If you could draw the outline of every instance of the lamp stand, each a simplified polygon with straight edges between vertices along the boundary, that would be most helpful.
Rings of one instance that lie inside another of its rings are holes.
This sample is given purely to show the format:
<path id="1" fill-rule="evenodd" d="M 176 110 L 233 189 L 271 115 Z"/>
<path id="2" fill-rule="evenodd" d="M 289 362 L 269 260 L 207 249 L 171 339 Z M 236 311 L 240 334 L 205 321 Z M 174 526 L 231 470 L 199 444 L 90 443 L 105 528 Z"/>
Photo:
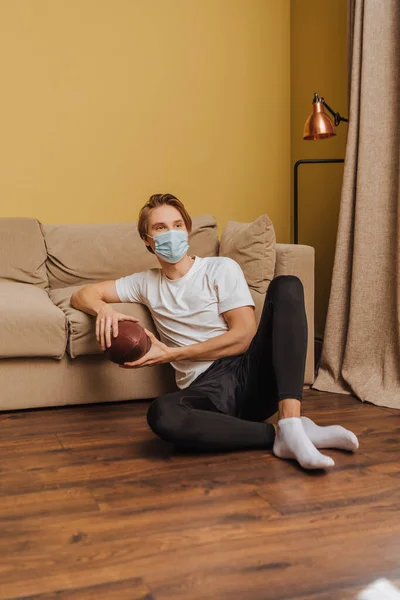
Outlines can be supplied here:
<path id="1" fill-rule="evenodd" d="M 344 159 L 301 159 L 296 162 L 294 166 L 294 243 L 298 245 L 298 167 L 302 164 L 311 164 L 344 163 Z M 314 352 L 315 360 L 314 367 L 316 376 L 318 371 L 320 358 L 322 350 L 323 338 L 319 336 L 315 336 L 314 341 Z"/>
<path id="2" fill-rule="evenodd" d="M 344 163 L 344 159 L 301 159 L 296 162 L 294 166 L 294 244 L 298 244 L 298 167 L 302 164 L 309 164 L 332 163 Z"/>

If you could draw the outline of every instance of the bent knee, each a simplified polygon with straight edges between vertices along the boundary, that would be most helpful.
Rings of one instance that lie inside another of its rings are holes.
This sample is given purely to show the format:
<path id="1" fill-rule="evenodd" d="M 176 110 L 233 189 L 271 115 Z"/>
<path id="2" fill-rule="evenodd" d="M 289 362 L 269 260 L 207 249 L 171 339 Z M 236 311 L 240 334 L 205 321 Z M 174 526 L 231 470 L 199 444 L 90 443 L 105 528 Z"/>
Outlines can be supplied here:
<path id="1" fill-rule="evenodd" d="M 278 301 L 287 300 L 295 300 L 304 299 L 304 289 L 303 285 L 301 281 L 297 276 L 291 275 L 280 275 L 272 280 L 270 286 L 273 286 L 274 296 L 280 300 Z"/>
<path id="2" fill-rule="evenodd" d="M 180 436 L 180 433 L 185 426 L 184 423 L 185 422 L 187 409 L 178 402 L 170 398 L 163 396 L 154 400 L 149 407 L 147 414 L 147 421 L 149 426 L 154 433 L 163 439 L 169 441 L 173 441 Z"/>

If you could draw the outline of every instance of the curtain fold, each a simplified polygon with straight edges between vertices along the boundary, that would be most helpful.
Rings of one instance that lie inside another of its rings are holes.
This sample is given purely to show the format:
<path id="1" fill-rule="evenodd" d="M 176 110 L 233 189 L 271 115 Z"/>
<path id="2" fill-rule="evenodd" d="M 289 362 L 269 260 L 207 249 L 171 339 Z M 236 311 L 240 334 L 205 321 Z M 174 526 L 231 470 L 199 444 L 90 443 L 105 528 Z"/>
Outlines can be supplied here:
<path id="1" fill-rule="evenodd" d="M 349 55 L 351 62 L 349 124 L 339 220 L 330 298 L 320 366 L 313 388 L 318 390 L 356 395 L 360 400 L 400 409 L 400 241 L 399 224 L 400 191 L 399 186 L 400 149 L 400 0 L 349 0 Z"/>

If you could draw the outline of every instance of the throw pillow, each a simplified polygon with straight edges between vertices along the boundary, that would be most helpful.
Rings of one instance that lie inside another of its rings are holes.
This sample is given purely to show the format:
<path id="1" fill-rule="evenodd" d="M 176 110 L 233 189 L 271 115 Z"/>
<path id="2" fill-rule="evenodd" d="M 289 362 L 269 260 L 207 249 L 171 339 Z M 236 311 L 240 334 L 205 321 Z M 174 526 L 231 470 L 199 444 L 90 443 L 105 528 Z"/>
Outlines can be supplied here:
<path id="1" fill-rule="evenodd" d="M 232 221 L 228 221 L 223 231 L 221 239 L 219 255 L 229 257 L 234 260 L 241 266 L 250 289 L 265 294 L 271 280 L 273 279 L 275 270 L 275 252 L 276 238 L 272 222 L 267 215 L 262 215 L 251 223 L 243 223 Z"/>

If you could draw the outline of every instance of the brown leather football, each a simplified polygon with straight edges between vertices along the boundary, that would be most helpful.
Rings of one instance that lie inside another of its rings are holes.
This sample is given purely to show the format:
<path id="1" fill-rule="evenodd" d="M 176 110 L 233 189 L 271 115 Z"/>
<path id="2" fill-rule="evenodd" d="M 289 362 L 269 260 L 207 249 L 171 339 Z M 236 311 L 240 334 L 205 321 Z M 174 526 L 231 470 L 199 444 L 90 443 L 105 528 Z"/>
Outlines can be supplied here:
<path id="1" fill-rule="evenodd" d="M 104 351 L 105 356 L 114 363 L 122 365 L 126 362 L 132 362 L 137 360 L 149 351 L 152 342 L 145 332 L 142 326 L 132 321 L 118 321 L 118 335 L 115 339 L 111 333 L 111 346 Z"/>

